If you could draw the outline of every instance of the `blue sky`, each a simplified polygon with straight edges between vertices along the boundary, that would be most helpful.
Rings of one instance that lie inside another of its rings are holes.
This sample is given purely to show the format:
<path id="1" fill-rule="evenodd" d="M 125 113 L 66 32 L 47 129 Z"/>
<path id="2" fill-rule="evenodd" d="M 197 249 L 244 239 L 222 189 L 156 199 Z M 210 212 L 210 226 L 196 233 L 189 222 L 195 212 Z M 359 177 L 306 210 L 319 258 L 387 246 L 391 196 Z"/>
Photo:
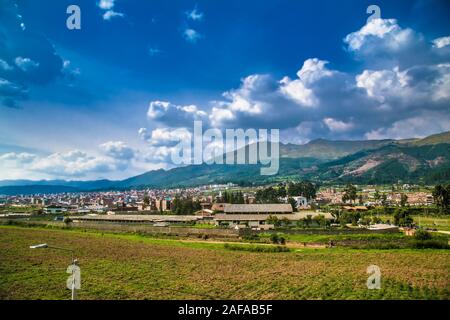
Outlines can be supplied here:
<path id="1" fill-rule="evenodd" d="M 167 157 L 177 132 L 189 132 L 195 119 L 203 120 L 206 127 L 229 128 L 280 128 L 283 142 L 303 143 L 316 138 L 341 139 L 374 139 L 422 136 L 450 129 L 450 44 L 450 3 L 444 0 L 366 1 L 221 1 L 188 1 L 88 0 L 64 1 L 0 0 L 0 179 L 30 178 L 35 179 L 70 179 L 123 178 L 152 169 L 171 167 Z M 81 30 L 68 30 L 66 9 L 71 3 L 81 7 Z M 381 20 L 367 24 L 366 7 L 376 3 L 381 9 Z"/>

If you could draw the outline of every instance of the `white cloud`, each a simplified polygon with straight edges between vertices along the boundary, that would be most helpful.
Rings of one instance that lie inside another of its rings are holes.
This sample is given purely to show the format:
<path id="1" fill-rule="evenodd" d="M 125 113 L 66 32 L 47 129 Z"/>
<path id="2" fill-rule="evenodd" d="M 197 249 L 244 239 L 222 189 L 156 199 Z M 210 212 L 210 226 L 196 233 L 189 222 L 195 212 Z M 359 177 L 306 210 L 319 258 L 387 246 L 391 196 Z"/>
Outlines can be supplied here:
<path id="1" fill-rule="evenodd" d="M 114 10 L 109 10 L 105 12 L 102 16 L 104 20 L 110 20 L 111 18 L 118 17 L 123 17 L 124 15 L 123 13 L 112 11 Z"/>
<path id="2" fill-rule="evenodd" d="M 450 118 L 444 113 L 439 113 L 425 112 L 419 116 L 404 119 L 394 122 L 391 126 L 380 128 L 369 132 L 364 136 L 368 139 L 393 139 L 422 138 L 437 133 L 445 131 L 450 131 Z"/>
<path id="3" fill-rule="evenodd" d="M 362 50 L 364 45 L 372 39 L 384 39 L 387 43 L 388 46 L 394 48 L 402 45 L 402 41 L 403 42 L 408 39 L 408 35 L 412 31 L 409 29 L 404 30 L 399 27 L 396 19 L 372 19 L 358 31 L 351 33 L 345 37 L 344 41 L 349 45 L 349 49 L 355 51 Z"/>
<path id="4" fill-rule="evenodd" d="M 284 77 L 280 82 L 281 86 L 280 87 L 281 92 L 301 105 L 307 107 L 312 107 L 318 105 L 318 99 L 314 93 L 312 86 L 318 81 L 325 77 L 330 77 L 334 75 L 334 72 L 326 68 L 327 61 L 320 60 L 316 58 L 311 59 L 307 59 L 304 63 L 302 67 L 297 73 L 298 79 L 292 80 L 288 77 Z"/>
<path id="5" fill-rule="evenodd" d="M 202 20 L 202 19 L 204 15 L 203 13 L 198 11 L 197 7 L 196 7 L 192 10 L 188 11 L 185 13 L 188 18 L 194 21 L 197 21 Z"/>
<path id="6" fill-rule="evenodd" d="M 184 29 L 183 36 L 187 42 L 195 43 L 202 37 L 200 33 L 199 33 L 195 30 L 191 28 Z"/>
<path id="7" fill-rule="evenodd" d="M 36 159 L 36 155 L 28 153 L 25 152 L 21 153 L 10 152 L 2 155 L 0 155 L 0 161 L 3 160 L 10 161 L 14 161 L 21 164 L 31 163 L 32 162 Z"/>
<path id="8" fill-rule="evenodd" d="M 35 69 L 39 66 L 39 63 L 34 61 L 29 58 L 25 58 L 18 56 L 20 57 L 16 57 L 15 62 L 15 63 L 21 70 L 25 72 Z"/>
<path id="9" fill-rule="evenodd" d="M 183 124 L 186 125 L 187 122 L 192 122 L 195 120 L 199 120 L 206 119 L 207 114 L 203 111 L 199 110 L 197 106 L 193 105 L 188 105 L 182 106 L 173 104 L 169 102 L 156 100 L 149 103 L 149 107 L 147 112 L 147 116 L 150 120 L 154 120 L 165 124 L 171 127 L 177 127 Z"/>
<path id="10" fill-rule="evenodd" d="M 158 128 L 154 130 L 148 135 L 146 128 L 141 128 L 139 131 L 141 138 L 148 142 L 154 146 L 172 146 L 183 140 L 190 141 L 192 136 L 190 132 L 187 128 L 179 128 L 175 129 L 169 128 Z"/>
<path id="11" fill-rule="evenodd" d="M 405 91 L 408 87 L 407 71 L 400 72 L 398 68 L 394 68 L 394 70 L 380 70 L 378 71 L 364 70 L 362 74 L 356 76 L 356 83 L 358 87 L 366 90 L 368 95 L 376 99 L 381 103 L 384 103 L 389 96 L 397 96 L 411 93 Z"/>
<path id="12" fill-rule="evenodd" d="M 66 153 L 55 153 L 37 160 L 30 165 L 30 170 L 33 171 L 45 173 L 51 175 L 67 177 L 82 177 L 89 173 L 96 172 L 108 172 L 118 169 L 113 159 L 102 157 L 97 157 L 89 156 L 84 152 L 77 150 L 73 150 Z"/>
<path id="13" fill-rule="evenodd" d="M 104 143 L 99 146 L 101 150 L 102 150 L 104 154 L 112 158 L 120 160 L 129 160 L 135 157 L 135 152 L 131 147 L 127 146 L 124 142 L 120 141 L 110 141 L 105 143 Z"/>
<path id="14" fill-rule="evenodd" d="M 97 4 L 99 8 L 105 11 L 102 16 L 104 20 L 110 20 L 115 17 L 124 17 L 124 15 L 123 13 L 114 11 L 113 9 L 115 5 L 115 0 L 100 0 Z"/>
<path id="15" fill-rule="evenodd" d="M 100 0 L 98 3 L 98 5 L 101 9 L 106 10 L 112 9 L 114 6 L 114 4 L 115 0 Z"/>
<path id="16" fill-rule="evenodd" d="M 354 127 L 354 124 L 351 122 L 346 122 L 339 120 L 338 120 L 331 118 L 326 118 L 324 119 L 323 120 L 324 124 L 333 132 L 344 132 L 350 130 Z"/>
<path id="17" fill-rule="evenodd" d="M 439 38 L 433 40 L 433 43 L 436 48 L 443 48 L 449 45 L 450 45 L 450 36 L 448 36 Z"/>
<path id="18" fill-rule="evenodd" d="M 209 117 L 211 123 L 213 127 L 219 127 L 222 123 L 227 122 L 232 120 L 236 117 L 235 116 L 231 110 L 224 108 L 213 107 L 211 113 Z"/>

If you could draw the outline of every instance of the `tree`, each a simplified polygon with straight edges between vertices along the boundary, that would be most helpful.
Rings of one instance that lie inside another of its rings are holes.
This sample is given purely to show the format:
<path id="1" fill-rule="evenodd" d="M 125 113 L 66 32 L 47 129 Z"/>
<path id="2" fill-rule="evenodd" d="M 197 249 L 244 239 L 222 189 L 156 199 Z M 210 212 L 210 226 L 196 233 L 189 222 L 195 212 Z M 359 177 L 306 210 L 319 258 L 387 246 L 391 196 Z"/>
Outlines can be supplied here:
<path id="1" fill-rule="evenodd" d="M 256 201 L 259 203 L 279 203 L 279 195 L 278 190 L 273 188 L 274 187 L 270 187 L 262 190 L 258 190 L 256 193 Z"/>
<path id="2" fill-rule="evenodd" d="M 379 201 L 381 197 L 380 193 L 379 192 L 377 188 L 375 191 L 374 197 L 375 201 Z"/>
<path id="3" fill-rule="evenodd" d="M 150 197 L 147 195 L 145 195 L 143 199 L 144 208 L 148 207 L 150 204 Z"/>
<path id="4" fill-rule="evenodd" d="M 439 209 L 441 214 L 445 214 L 448 213 L 450 204 L 450 184 L 446 185 L 448 186 L 436 185 L 434 188 L 432 195 L 436 204 Z"/>
<path id="5" fill-rule="evenodd" d="M 369 226 L 372 220 L 369 216 L 364 216 L 366 217 L 362 217 L 359 221 L 360 224 L 365 226 Z"/>
<path id="6" fill-rule="evenodd" d="M 401 196 L 400 203 L 401 207 L 405 207 L 407 203 L 408 197 L 406 194 L 402 193 Z"/>
<path id="7" fill-rule="evenodd" d="M 363 196 L 361 193 L 358 197 L 358 200 L 359 204 L 363 204 Z"/>
<path id="8" fill-rule="evenodd" d="M 298 211 L 297 210 L 297 203 L 295 199 L 291 197 L 289 197 L 287 201 L 290 205 L 291 204 L 292 207 L 294 212 Z"/>
<path id="9" fill-rule="evenodd" d="M 271 224 L 277 227 L 279 227 L 281 225 L 281 221 L 277 218 L 279 217 L 274 216 L 270 216 L 266 219 L 266 223 L 269 224 Z"/>
<path id="10" fill-rule="evenodd" d="M 385 213 L 387 213 L 387 209 L 388 205 L 387 196 L 384 192 L 381 197 L 381 204 L 383 207 L 384 214 Z"/>
<path id="11" fill-rule="evenodd" d="M 341 225 L 345 225 L 346 223 L 350 223 L 353 225 L 357 225 L 358 222 L 361 216 L 362 215 L 358 212 L 345 211 L 341 214 L 340 219 L 340 221 Z"/>
<path id="12" fill-rule="evenodd" d="M 326 227 L 327 225 L 327 220 L 326 220 L 324 215 L 320 214 L 321 215 L 316 215 L 313 219 L 317 224 L 318 226 L 322 227 Z"/>
<path id="13" fill-rule="evenodd" d="M 281 223 L 284 227 L 288 227 L 290 224 L 290 220 L 288 218 L 284 217 L 281 219 Z"/>
<path id="14" fill-rule="evenodd" d="M 311 215 L 307 215 L 304 219 L 303 217 L 303 222 L 306 227 L 308 228 L 311 224 L 312 220 L 312 216 Z"/>
<path id="15" fill-rule="evenodd" d="M 407 209 L 403 209 L 397 208 L 394 212 L 394 224 L 400 226 L 406 226 L 411 227 L 413 223 L 413 218 L 409 215 L 409 211 Z"/>
<path id="16" fill-rule="evenodd" d="M 344 189 L 344 194 L 342 198 L 342 199 L 344 202 L 349 201 L 353 202 L 356 200 L 357 196 L 357 190 L 355 186 L 351 184 L 347 184 L 347 185 Z"/>
<path id="17" fill-rule="evenodd" d="M 310 200 L 316 197 L 316 186 L 310 182 L 308 181 L 303 181 L 298 183 L 294 183 L 290 182 L 288 185 L 288 189 L 287 194 L 289 196 L 302 196 Z"/>

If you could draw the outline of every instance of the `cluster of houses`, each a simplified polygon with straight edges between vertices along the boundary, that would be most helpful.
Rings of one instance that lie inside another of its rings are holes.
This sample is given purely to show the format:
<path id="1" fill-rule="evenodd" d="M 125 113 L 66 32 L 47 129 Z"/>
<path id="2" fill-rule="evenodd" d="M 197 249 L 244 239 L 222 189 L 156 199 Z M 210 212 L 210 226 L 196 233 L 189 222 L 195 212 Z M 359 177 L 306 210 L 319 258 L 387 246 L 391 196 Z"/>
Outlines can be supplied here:
<path id="1" fill-rule="evenodd" d="M 407 198 L 405 203 L 411 206 L 430 206 L 434 204 L 434 200 L 432 195 L 430 192 L 403 190 L 399 191 L 385 190 L 378 190 L 374 188 L 367 188 L 358 193 L 358 199 L 355 201 L 364 206 L 373 206 L 382 205 L 383 201 L 392 206 L 400 206 L 402 199 L 402 195 L 406 194 Z M 336 188 L 327 188 L 320 191 L 316 194 L 315 202 L 318 204 L 343 204 L 344 191 Z M 377 198 L 376 193 L 380 195 L 384 194 L 387 197 L 383 200 L 380 196 Z"/>

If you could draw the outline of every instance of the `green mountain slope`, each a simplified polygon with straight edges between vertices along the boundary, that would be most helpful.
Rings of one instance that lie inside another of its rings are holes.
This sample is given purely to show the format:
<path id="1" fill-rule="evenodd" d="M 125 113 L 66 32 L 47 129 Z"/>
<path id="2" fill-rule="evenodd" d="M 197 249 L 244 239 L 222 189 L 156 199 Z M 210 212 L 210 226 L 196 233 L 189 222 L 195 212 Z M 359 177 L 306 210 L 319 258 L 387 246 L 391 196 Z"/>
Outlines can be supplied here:
<path id="1" fill-rule="evenodd" d="M 318 166 L 316 170 L 303 176 L 311 179 L 321 181 L 329 181 L 345 183 L 348 182 L 374 184 L 405 182 L 416 183 L 420 182 L 429 183 L 445 182 L 450 180 L 450 144 L 440 143 L 442 144 L 416 146 L 411 144 L 399 145 L 391 145 L 368 151 L 362 151 L 352 155 L 344 157 L 338 160 L 329 162 Z"/>

